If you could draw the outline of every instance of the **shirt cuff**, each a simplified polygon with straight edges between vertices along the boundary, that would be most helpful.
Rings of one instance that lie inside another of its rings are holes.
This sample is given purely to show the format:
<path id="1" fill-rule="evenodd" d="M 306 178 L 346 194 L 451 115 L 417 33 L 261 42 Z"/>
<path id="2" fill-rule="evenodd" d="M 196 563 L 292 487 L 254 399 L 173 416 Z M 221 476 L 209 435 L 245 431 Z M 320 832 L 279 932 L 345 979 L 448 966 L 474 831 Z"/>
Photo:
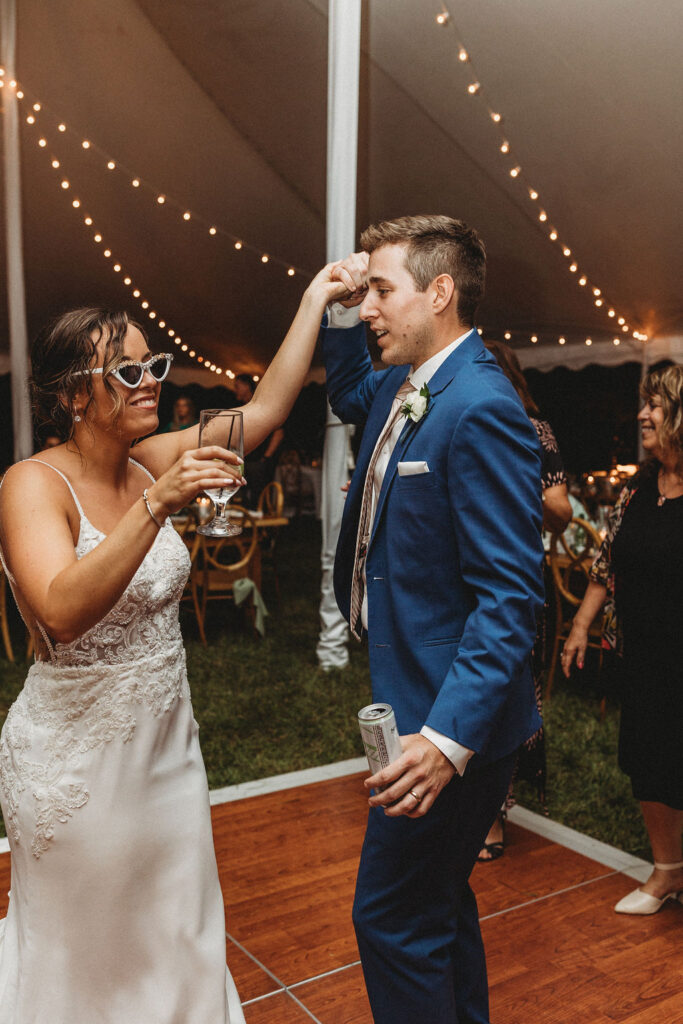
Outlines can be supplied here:
<path id="1" fill-rule="evenodd" d="M 471 749 L 467 748 L 456 741 L 436 731 L 430 727 L 425 725 L 421 730 L 421 734 L 435 745 L 451 762 L 460 776 L 464 774 L 467 764 L 474 753 Z"/>
<path id="2" fill-rule="evenodd" d="M 359 305 L 347 308 L 336 302 L 330 305 L 328 309 L 328 328 L 350 328 L 355 326 L 360 322 L 359 309 Z"/>

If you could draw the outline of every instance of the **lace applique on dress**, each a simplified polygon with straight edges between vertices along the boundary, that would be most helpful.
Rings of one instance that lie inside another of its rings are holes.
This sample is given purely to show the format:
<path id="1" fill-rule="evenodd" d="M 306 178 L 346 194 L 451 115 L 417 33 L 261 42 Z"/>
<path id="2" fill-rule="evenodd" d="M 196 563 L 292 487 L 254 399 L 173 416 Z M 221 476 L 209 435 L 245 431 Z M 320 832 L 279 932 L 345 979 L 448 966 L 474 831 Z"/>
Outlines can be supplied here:
<path id="1" fill-rule="evenodd" d="M 36 858 L 48 849 L 57 823 L 67 823 L 73 812 L 87 803 L 90 795 L 84 780 L 78 777 L 86 754 L 118 738 L 124 744 L 132 739 L 136 726 L 135 707 L 143 705 L 156 717 L 168 712 L 179 699 L 189 699 L 183 644 L 178 621 L 178 606 L 191 566 L 186 546 L 169 523 L 162 528 L 122 597 L 102 620 L 71 644 L 51 644 L 51 661 L 38 661 L 31 667 L 24 687 L 8 714 L 0 739 L 0 783 L 5 797 L 7 830 L 16 844 L 22 840 L 18 810 L 21 799 L 32 797 L 34 829 L 30 847 Z M 75 552 L 80 559 L 105 538 L 91 525 L 78 505 L 82 523 Z"/>

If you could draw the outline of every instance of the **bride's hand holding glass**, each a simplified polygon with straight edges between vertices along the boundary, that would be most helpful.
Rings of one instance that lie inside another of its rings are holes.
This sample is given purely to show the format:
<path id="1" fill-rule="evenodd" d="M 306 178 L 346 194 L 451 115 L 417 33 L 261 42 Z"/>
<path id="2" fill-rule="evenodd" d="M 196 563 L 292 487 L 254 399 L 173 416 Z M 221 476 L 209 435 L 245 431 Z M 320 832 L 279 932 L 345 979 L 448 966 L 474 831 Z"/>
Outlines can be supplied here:
<path id="1" fill-rule="evenodd" d="M 162 475 L 147 489 L 148 496 L 153 512 L 160 521 L 192 503 L 201 492 L 230 487 L 236 490 L 247 482 L 243 476 L 243 460 L 235 453 L 215 443 L 187 451 Z"/>

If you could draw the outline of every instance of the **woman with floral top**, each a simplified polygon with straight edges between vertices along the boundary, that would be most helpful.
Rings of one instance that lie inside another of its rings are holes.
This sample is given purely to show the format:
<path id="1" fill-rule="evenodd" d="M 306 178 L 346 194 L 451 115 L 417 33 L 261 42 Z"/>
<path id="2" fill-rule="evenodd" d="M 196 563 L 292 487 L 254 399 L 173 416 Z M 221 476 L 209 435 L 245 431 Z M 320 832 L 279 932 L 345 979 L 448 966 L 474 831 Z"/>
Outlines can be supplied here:
<path id="1" fill-rule="evenodd" d="M 640 802 L 654 857 L 654 869 L 646 883 L 617 902 L 616 912 L 630 914 L 653 914 L 669 899 L 683 899 L 683 665 L 683 366 L 651 371 L 640 389 L 645 403 L 638 416 L 647 460 L 635 478 L 625 487 L 614 510 L 609 529 L 591 571 L 591 579 L 562 654 L 562 668 L 568 677 L 574 658 L 579 668 L 583 668 L 590 624 L 607 602 L 606 624 L 603 645 L 622 653 L 620 678 L 621 710 L 619 765 L 630 778 L 634 795 Z"/>
<path id="2" fill-rule="evenodd" d="M 540 418 L 539 410 L 531 395 L 519 362 L 513 350 L 507 345 L 493 341 L 484 343 L 515 388 L 536 431 L 541 447 L 541 483 L 543 494 L 543 529 L 552 532 L 562 532 L 571 520 L 572 512 L 568 496 L 566 471 L 553 430 L 547 420 Z M 546 813 L 545 791 L 546 783 L 546 761 L 544 731 L 542 726 L 522 747 L 519 752 L 513 780 L 524 780 L 535 786 L 541 806 Z M 506 812 L 515 802 L 512 783 L 504 807 L 494 822 L 478 858 L 481 863 L 495 860 L 504 853 L 504 823 Z M 547 601 L 532 653 L 532 661 L 537 703 L 540 713 L 543 675 L 546 658 L 546 626 L 548 610 Z"/>

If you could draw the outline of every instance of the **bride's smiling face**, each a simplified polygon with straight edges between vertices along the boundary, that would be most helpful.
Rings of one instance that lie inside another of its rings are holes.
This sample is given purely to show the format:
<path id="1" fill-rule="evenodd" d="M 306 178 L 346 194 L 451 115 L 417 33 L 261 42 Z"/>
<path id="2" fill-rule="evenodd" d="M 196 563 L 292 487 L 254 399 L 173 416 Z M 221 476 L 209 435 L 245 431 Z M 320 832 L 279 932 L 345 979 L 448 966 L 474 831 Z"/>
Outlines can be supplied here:
<path id="1" fill-rule="evenodd" d="M 145 362 L 151 358 L 147 341 L 137 327 L 129 325 L 123 342 L 121 355 L 113 365 L 109 364 L 105 373 L 92 373 L 93 401 L 82 414 L 88 399 L 85 392 L 81 392 L 82 409 L 78 408 L 78 399 L 75 410 L 83 416 L 83 422 L 86 427 L 103 430 L 108 433 L 114 432 L 116 436 L 132 440 L 149 435 L 157 429 L 159 423 L 157 410 L 161 384 L 146 370 L 138 387 L 130 388 L 117 379 L 113 373 L 117 364 L 128 360 Z M 107 339 L 103 337 L 97 343 L 97 368 L 103 368 Z"/>

